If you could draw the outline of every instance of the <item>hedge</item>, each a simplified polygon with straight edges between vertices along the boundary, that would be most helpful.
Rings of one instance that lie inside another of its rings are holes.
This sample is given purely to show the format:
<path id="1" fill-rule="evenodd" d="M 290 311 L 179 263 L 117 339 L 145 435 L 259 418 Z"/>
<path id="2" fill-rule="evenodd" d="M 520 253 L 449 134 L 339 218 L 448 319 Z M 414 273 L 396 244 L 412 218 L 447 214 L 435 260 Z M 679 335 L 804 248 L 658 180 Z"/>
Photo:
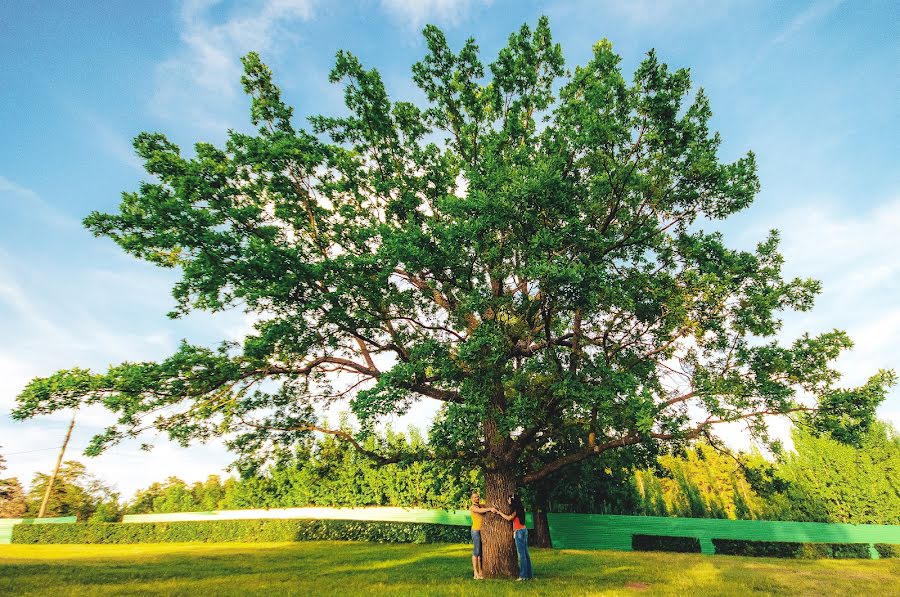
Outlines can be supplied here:
<path id="1" fill-rule="evenodd" d="M 318 540 L 349 540 L 388 543 L 463 543 L 471 541 L 468 527 L 421 523 L 334 520 L 282 519 L 256 520 L 194 521 L 147 523 L 93 523 L 58 525 L 16 525 L 13 529 L 12 543 L 25 544 L 83 544 L 106 543 L 113 544 L 183 542 L 276 542 Z"/>
<path id="2" fill-rule="evenodd" d="M 700 540 L 693 537 L 667 536 L 663 536 L 640 534 L 634 534 L 632 537 L 632 549 L 636 551 L 660 551 L 690 553 L 701 553 Z"/>
<path id="3" fill-rule="evenodd" d="M 712 539 L 716 554 L 767 557 L 811 559 L 826 558 L 844 559 L 851 558 L 870 559 L 869 543 L 811 543 L 743 540 L 721 539 Z"/>
<path id="4" fill-rule="evenodd" d="M 875 550 L 876 550 L 881 558 L 900 558 L 900 544 L 883 544 L 879 543 L 874 545 Z"/>

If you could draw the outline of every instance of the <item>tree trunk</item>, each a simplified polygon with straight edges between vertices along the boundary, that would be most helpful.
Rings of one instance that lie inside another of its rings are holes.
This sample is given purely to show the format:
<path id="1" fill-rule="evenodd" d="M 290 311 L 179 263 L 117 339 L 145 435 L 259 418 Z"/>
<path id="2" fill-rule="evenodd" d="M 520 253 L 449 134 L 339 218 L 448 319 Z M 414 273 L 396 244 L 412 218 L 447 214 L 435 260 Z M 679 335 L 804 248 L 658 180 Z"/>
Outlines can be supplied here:
<path id="1" fill-rule="evenodd" d="M 533 532 L 529 532 L 529 544 L 537 547 L 548 548 L 552 547 L 547 517 L 547 513 L 549 506 L 546 494 L 542 491 L 536 490 L 534 494 L 534 500 L 532 512 L 534 524 Z"/>
<path id="2" fill-rule="evenodd" d="M 486 514 L 483 520 L 482 532 L 483 554 L 483 570 L 485 578 L 511 578 L 518 575 L 518 561 L 511 523 L 496 515 Z M 485 471 L 485 500 L 488 505 L 508 513 L 507 498 L 515 492 L 516 488 L 515 476 L 511 470 L 500 470 L 493 472 Z"/>

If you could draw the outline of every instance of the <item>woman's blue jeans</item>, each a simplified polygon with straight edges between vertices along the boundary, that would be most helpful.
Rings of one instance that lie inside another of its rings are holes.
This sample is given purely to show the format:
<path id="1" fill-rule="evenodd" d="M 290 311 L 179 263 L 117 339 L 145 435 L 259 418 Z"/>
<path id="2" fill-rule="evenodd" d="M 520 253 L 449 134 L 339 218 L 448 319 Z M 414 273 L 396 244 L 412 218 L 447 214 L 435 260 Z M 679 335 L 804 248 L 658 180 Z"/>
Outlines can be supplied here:
<path id="1" fill-rule="evenodd" d="M 520 568 L 519 577 L 525 579 L 531 579 L 533 575 L 532 565 L 528 548 L 528 536 L 527 529 L 519 529 L 514 532 L 515 543 L 518 555 L 519 567 Z"/>

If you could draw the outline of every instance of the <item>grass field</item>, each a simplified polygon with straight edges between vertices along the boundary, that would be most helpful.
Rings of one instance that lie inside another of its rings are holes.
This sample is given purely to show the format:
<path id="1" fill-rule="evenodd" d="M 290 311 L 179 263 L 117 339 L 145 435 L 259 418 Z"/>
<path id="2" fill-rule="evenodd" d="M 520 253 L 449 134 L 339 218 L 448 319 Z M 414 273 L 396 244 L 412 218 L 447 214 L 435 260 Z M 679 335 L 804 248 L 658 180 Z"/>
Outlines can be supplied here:
<path id="1" fill-rule="evenodd" d="M 862 595 L 875 596 L 900 595 L 900 560 L 790 560 L 634 552 L 533 550 L 536 579 L 528 583 L 471 579 L 470 548 L 460 545 L 423 545 L 334 542 L 295 543 L 241 544 L 49 545 L 0 545 L 0 595 L 78 595 L 123 594 L 142 595 L 163 594 L 214 597 L 221 595 L 340 595 L 347 597 L 363 594 L 392 595 L 669 595 Z"/>

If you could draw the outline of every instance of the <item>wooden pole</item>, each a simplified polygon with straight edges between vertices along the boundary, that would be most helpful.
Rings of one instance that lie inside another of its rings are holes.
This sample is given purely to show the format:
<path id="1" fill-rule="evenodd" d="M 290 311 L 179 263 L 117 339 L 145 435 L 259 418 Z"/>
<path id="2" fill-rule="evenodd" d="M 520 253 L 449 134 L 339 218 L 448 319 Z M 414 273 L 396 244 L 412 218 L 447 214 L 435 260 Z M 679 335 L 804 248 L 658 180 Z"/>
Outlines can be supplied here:
<path id="1" fill-rule="evenodd" d="M 75 422 L 75 417 L 77 413 L 77 407 L 74 412 L 66 435 L 60 451 L 56 465 L 48 482 L 37 518 L 44 517 L 53 486 L 61 465 L 67 445 L 70 439 Z"/>

